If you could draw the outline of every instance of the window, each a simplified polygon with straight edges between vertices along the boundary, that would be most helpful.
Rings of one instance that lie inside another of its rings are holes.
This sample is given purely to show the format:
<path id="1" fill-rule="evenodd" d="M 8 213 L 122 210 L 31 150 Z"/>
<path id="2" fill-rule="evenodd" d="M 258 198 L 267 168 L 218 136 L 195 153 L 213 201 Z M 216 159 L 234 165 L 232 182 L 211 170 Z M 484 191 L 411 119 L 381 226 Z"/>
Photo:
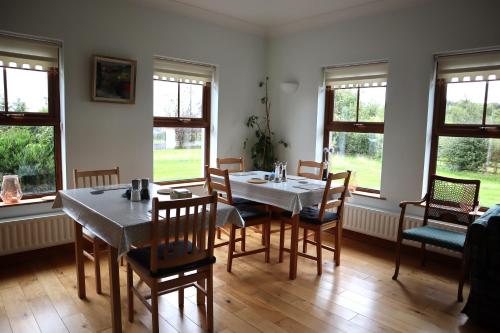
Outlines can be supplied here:
<path id="1" fill-rule="evenodd" d="M 371 64 L 325 68 L 326 83 L 327 85 L 325 107 L 324 146 L 333 149 L 333 154 L 330 154 L 329 169 L 335 172 L 349 169 L 353 171 L 352 182 L 360 190 L 378 193 L 380 189 L 383 143 L 385 102 L 387 81 L 387 63 L 375 63 Z"/>
<path id="2" fill-rule="evenodd" d="M 62 188 L 60 148 L 59 76 L 58 65 L 59 46 L 57 44 L 29 39 L 0 35 L 0 180 L 3 175 L 12 174 L 18 175 L 25 198 L 40 196 L 53 193 Z"/>
<path id="3" fill-rule="evenodd" d="M 156 58 L 155 63 L 155 71 L 153 79 L 154 95 L 153 166 L 154 170 L 153 175 L 155 182 L 162 182 L 192 180 L 204 178 L 204 166 L 209 163 L 210 113 L 210 103 L 211 87 L 210 83 L 213 73 L 213 67 Z"/>
<path id="4" fill-rule="evenodd" d="M 480 192 L 480 203 L 484 208 L 498 203 L 500 190 L 500 51 L 487 52 L 437 57 L 437 73 L 433 129 L 431 149 L 430 172 L 449 177 L 468 179 L 477 179 L 481 181 Z"/>

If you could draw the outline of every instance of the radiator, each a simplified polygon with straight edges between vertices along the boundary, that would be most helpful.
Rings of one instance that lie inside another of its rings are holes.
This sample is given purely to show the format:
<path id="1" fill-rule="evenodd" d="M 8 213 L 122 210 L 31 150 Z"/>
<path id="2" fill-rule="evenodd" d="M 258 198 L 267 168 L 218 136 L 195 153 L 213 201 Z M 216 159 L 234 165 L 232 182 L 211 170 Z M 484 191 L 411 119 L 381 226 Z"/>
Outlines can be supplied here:
<path id="1" fill-rule="evenodd" d="M 382 210 L 366 207 L 350 204 L 346 204 L 344 214 L 344 229 L 395 242 L 397 238 L 397 234 L 400 215 Z M 404 222 L 404 229 L 420 226 L 422 225 L 422 218 L 416 216 L 406 215 Z M 452 251 L 429 245 L 426 247 L 431 251 L 453 256 L 458 256 L 457 252 Z M 464 227 L 455 227 L 438 222 L 428 221 L 429 225 L 435 225 L 447 229 L 455 231 L 465 231 Z M 420 243 L 406 240 L 403 243 L 413 246 L 420 246 Z"/>
<path id="2" fill-rule="evenodd" d="M 72 220 L 64 214 L 59 213 L 57 214 L 48 214 L 31 217 L 0 221 L 0 255 L 3 255 L 32 250 L 73 242 L 74 238 L 74 230 Z"/>

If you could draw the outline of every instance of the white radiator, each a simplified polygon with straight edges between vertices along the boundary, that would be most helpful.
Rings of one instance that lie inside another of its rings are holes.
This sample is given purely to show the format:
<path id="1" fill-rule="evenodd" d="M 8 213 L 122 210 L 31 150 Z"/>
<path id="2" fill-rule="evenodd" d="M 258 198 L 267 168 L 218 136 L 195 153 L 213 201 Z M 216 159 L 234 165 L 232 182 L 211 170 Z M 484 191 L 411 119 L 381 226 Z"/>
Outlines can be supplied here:
<path id="1" fill-rule="evenodd" d="M 346 204 L 344 214 L 344 229 L 395 242 L 397 238 L 397 234 L 400 215 L 382 210 L 350 204 Z M 404 229 L 420 226 L 422 225 L 422 218 L 406 214 L 405 219 Z M 457 256 L 456 252 L 428 245 L 427 248 L 431 251 L 437 252 L 448 255 Z M 440 227 L 456 231 L 464 231 L 464 228 L 451 226 L 437 222 L 429 221 L 429 225 L 438 225 Z M 405 245 L 420 246 L 420 243 L 409 241 L 404 241 Z"/>
<path id="2" fill-rule="evenodd" d="M 59 213 L 57 214 L 48 214 L 31 217 L 25 217 L 17 219 L 12 219 L 0 221 L 0 255 L 3 255 L 26 251 L 73 242 L 74 238 L 74 232 L 72 220 L 64 214 Z"/>

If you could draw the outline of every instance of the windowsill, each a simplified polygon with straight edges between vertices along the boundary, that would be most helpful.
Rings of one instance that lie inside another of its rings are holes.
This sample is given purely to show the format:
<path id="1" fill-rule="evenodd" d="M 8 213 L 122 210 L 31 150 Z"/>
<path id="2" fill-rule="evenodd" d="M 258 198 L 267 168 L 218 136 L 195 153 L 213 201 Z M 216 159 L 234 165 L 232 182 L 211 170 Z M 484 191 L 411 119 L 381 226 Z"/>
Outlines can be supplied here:
<path id="1" fill-rule="evenodd" d="M 204 186 L 205 182 L 204 180 L 200 181 L 202 180 L 194 179 L 196 180 L 178 181 L 159 182 L 155 182 L 155 184 L 162 186 L 167 186 L 173 188 L 186 188 L 191 187 Z"/>
<path id="2" fill-rule="evenodd" d="M 386 198 L 385 197 L 381 197 L 380 193 L 367 192 L 365 191 L 357 190 L 350 193 L 354 194 L 353 195 L 365 197 L 372 198 L 380 200 L 386 200 Z"/>
<path id="3" fill-rule="evenodd" d="M 0 202 L 0 208 L 5 207 L 13 207 L 29 205 L 42 203 L 53 202 L 55 198 L 55 194 L 51 196 L 46 196 L 38 198 L 27 199 L 23 199 L 16 203 L 11 204 L 3 203 L 5 202 Z"/>

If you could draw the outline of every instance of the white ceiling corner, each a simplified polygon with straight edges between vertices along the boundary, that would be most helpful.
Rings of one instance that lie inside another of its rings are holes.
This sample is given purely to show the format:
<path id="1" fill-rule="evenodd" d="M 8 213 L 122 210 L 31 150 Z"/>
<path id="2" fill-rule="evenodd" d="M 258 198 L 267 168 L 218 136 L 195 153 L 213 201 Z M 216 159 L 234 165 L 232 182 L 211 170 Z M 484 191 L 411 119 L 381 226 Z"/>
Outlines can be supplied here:
<path id="1" fill-rule="evenodd" d="M 432 0 L 128 0 L 140 5 L 145 5 L 156 9 L 170 11 L 243 30 L 270 36 L 288 33 L 324 25 L 335 21 L 344 20 L 355 17 L 371 15 L 399 8 L 416 5 Z"/>

